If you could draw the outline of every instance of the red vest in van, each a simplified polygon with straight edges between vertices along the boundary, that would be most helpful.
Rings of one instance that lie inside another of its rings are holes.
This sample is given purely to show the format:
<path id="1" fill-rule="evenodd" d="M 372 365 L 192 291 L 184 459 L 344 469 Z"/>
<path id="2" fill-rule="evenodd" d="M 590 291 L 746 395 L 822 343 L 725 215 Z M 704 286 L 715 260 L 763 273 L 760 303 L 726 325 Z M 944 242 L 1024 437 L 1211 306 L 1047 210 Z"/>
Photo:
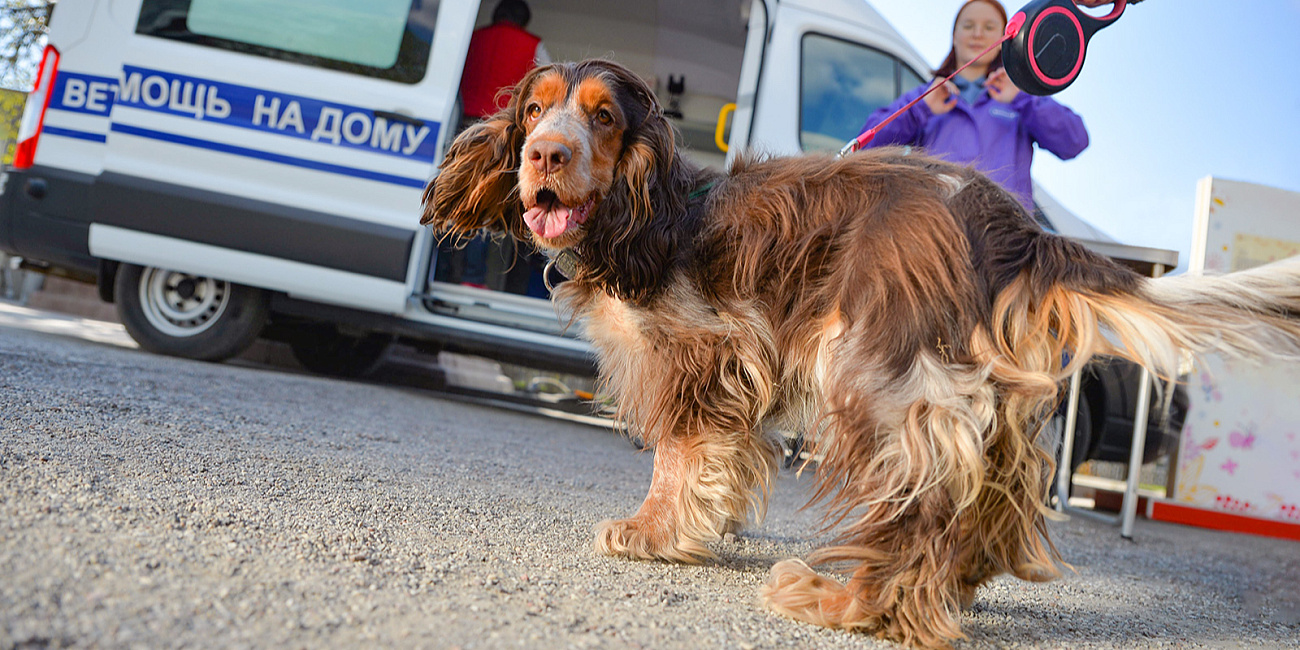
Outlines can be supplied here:
<path id="1" fill-rule="evenodd" d="M 488 117 L 504 106 L 506 98 L 502 97 L 500 105 L 496 100 L 496 94 L 501 88 L 513 86 L 532 68 L 540 38 L 511 23 L 501 22 L 474 31 L 469 47 L 460 88 L 463 110 L 467 116 L 477 118 Z"/>

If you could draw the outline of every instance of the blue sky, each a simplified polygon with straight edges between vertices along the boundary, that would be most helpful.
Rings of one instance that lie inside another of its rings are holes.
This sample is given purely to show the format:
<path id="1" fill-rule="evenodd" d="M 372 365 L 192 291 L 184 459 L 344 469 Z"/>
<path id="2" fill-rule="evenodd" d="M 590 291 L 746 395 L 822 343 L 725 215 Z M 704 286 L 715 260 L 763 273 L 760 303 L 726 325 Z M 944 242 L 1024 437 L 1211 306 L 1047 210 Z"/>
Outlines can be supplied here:
<path id="1" fill-rule="evenodd" d="M 1210 175 L 1300 192 L 1300 83 L 1296 82 L 1300 56 L 1300 0 L 1148 0 L 1128 9 L 1117 22 L 1092 37 L 1082 73 L 1072 86 L 1054 97 L 1084 117 L 1092 145 L 1074 160 L 1062 162 L 1046 151 L 1036 154 L 1033 172 L 1036 179 L 1068 209 L 1124 243 L 1179 251 L 1180 267 L 1187 268 L 1197 181 Z M 963 0 L 874 0 L 873 4 L 933 66 L 937 64 L 949 49 L 952 21 Z M 1026 0 L 1003 0 L 1010 14 Z"/>

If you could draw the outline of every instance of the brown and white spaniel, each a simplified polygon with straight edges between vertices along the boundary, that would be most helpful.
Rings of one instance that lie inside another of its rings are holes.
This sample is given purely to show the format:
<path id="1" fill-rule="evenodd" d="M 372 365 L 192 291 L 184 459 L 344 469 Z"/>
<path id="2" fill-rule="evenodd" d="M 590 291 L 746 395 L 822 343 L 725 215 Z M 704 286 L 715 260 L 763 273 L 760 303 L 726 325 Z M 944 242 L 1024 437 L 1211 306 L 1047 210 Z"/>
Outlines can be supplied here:
<path id="1" fill-rule="evenodd" d="M 1300 264 L 1293 260 L 1226 277 L 1145 279 L 1069 240 L 1041 230 L 1010 194 L 971 169 L 886 149 L 850 155 L 738 160 L 726 174 L 695 167 L 681 157 L 674 132 L 649 87 L 627 68 L 604 60 L 536 68 L 515 87 L 505 110 L 459 135 L 426 193 L 422 223 L 459 236 L 483 229 L 508 232 L 575 261 L 555 297 L 574 314 L 597 351 L 606 391 L 656 454 L 649 494 L 633 517 L 603 522 L 594 535 L 599 552 L 626 557 L 697 563 L 712 556 L 707 544 L 763 515 L 780 447 L 765 431 L 775 427 L 803 429 L 821 455 L 816 495 L 839 539 L 808 559 L 848 574 L 846 583 L 815 573 L 800 559 L 776 563 L 761 594 L 771 610 L 820 625 L 875 633 L 911 645 L 940 648 L 961 637 L 960 612 L 979 586 L 1002 572 L 1035 581 L 1058 576 L 1059 559 L 1047 536 L 1044 501 L 1053 459 L 1037 441 L 1064 377 L 1099 354 L 1126 357 L 1166 377 L 1176 374 L 1181 351 L 1217 351 L 1248 357 L 1300 355 Z"/>

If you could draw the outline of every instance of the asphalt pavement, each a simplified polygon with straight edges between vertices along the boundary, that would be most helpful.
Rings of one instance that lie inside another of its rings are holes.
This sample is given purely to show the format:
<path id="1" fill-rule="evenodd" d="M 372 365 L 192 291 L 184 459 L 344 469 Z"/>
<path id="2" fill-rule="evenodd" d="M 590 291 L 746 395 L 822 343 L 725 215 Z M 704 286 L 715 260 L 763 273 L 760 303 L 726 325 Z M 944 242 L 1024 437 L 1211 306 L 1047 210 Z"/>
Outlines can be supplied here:
<path id="1" fill-rule="evenodd" d="M 249 365 L 199 363 L 156 356 L 136 350 L 117 326 L 35 312 L 0 302 L 0 648 L 102 647 L 107 648 L 894 648 L 871 637 L 810 627 L 766 612 L 757 601 L 758 588 L 774 561 L 804 555 L 819 543 L 817 510 L 802 510 L 811 478 L 782 472 L 765 523 L 713 545 L 719 560 L 699 567 L 627 561 L 598 556 L 591 548 L 592 528 L 601 520 L 635 512 L 649 482 L 652 458 L 607 429 L 471 404 L 399 386 L 333 380 Z M 1056 583 L 1030 584 L 1003 577 L 984 590 L 964 618 L 965 648 L 1300 648 L 1300 543 L 1139 520 L 1134 541 L 1123 541 L 1115 527 L 1076 517 L 1050 526 L 1058 548 L 1075 569 Z"/>

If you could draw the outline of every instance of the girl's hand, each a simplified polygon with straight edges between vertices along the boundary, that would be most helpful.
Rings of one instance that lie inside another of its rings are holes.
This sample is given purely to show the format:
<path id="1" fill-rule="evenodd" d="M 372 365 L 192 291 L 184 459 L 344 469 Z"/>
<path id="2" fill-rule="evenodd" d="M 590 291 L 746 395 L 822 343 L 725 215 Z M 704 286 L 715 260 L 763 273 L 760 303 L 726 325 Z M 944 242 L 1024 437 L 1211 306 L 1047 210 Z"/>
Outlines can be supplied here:
<path id="1" fill-rule="evenodd" d="M 925 96 L 924 101 L 934 115 L 941 115 L 950 112 L 956 104 L 959 92 L 955 85 L 951 81 L 945 82 L 941 79 L 936 78 L 931 85 L 932 88 L 942 82 L 944 87 L 934 91 Z"/>
<path id="2" fill-rule="evenodd" d="M 1000 68 L 990 75 L 985 83 L 985 87 L 992 98 L 1001 103 L 1009 104 L 1020 94 L 1021 90 L 1011 81 L 1004 68 Z"/>

